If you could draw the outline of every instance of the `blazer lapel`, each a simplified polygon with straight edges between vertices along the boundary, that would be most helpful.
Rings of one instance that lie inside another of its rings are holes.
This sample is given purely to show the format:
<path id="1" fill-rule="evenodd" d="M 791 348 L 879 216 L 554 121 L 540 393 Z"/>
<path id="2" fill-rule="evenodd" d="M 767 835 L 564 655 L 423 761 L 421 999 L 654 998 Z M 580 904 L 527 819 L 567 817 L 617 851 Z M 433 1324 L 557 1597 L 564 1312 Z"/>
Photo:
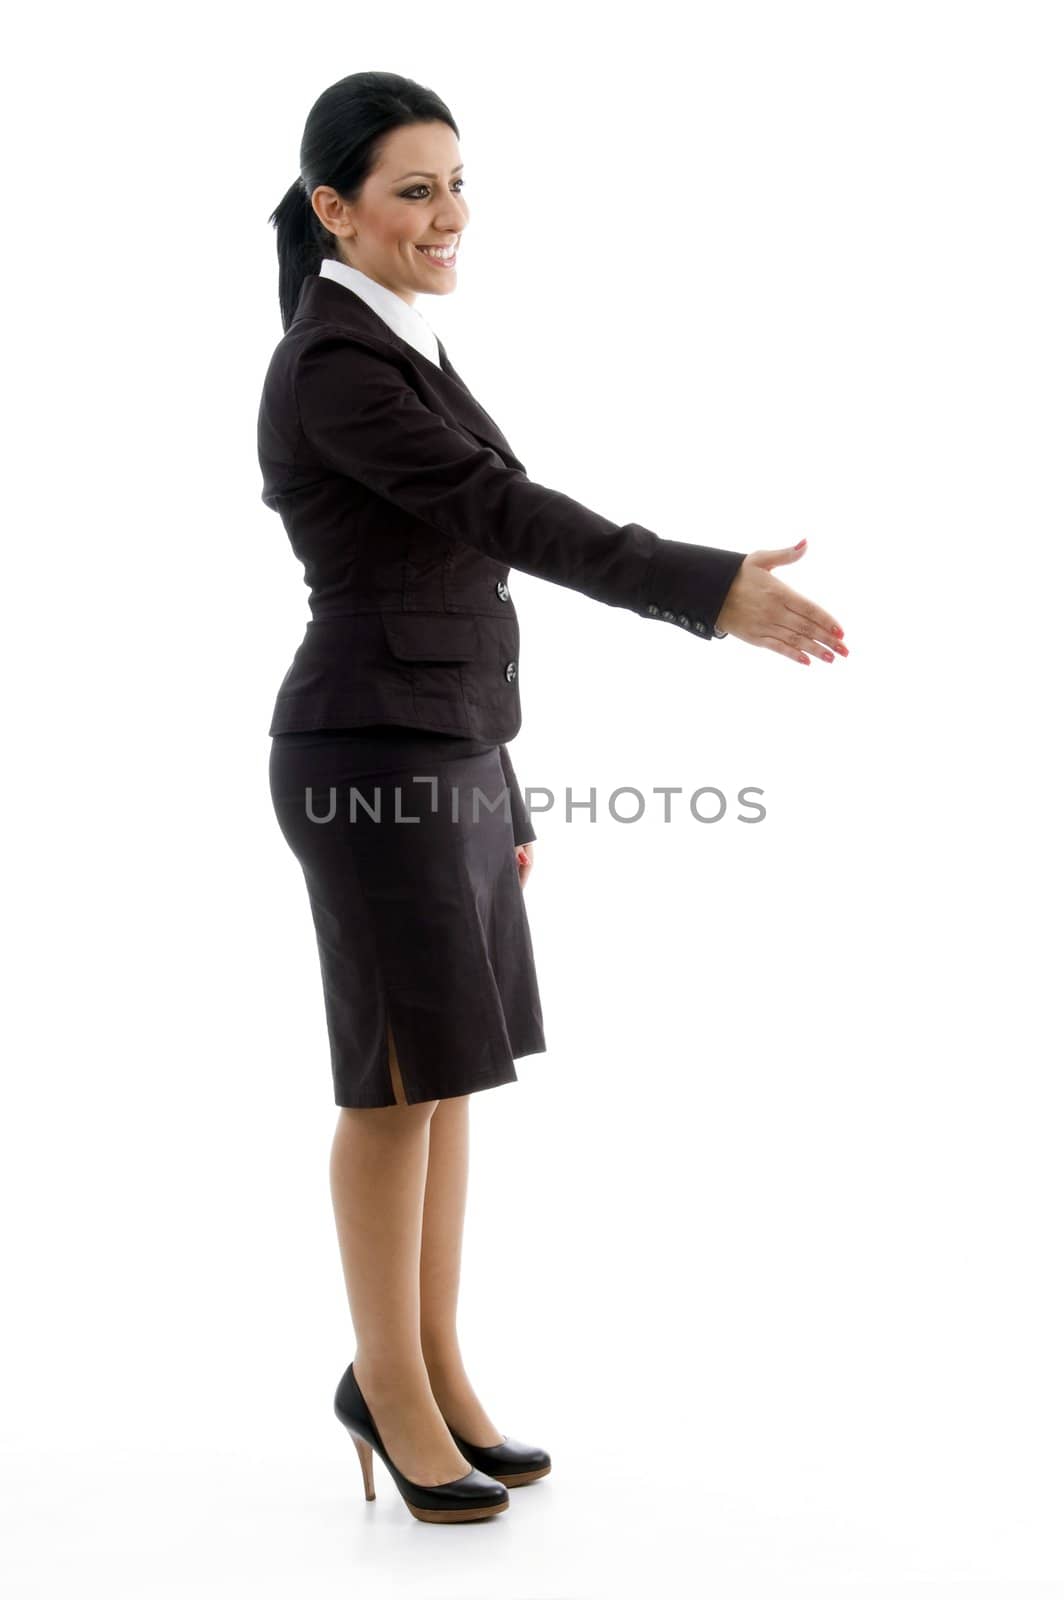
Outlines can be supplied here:
<path id="1" fill-rule="evenodd" d="M 441 414 L 498 452 L 509 465 L 525 470 L 498 425 L 477 401 L 455 368 L 439 338 L 440 367 L 404 340 L 355 292 L 333 279 L 311 274 L 304 278 L 292 326 L 300 319 L 341 323 L 367 338 L 386 344 L 404 359 L 412 363 L 431 389 Z"/>

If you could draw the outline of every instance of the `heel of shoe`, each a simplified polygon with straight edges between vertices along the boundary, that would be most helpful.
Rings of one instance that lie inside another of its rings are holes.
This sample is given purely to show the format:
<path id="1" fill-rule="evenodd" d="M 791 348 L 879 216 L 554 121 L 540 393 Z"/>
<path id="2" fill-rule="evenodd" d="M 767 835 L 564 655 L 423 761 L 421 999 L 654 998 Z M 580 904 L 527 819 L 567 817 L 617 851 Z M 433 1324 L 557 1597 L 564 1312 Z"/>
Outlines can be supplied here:
<path id="1" fill-rule="evenodd" d="M 362 1472 L 366 1500 L 371 1501 L 375 1499 L 373 1450 L 370 1444 L 353 1431 L 349 1430 L 353 1442 L 357 1451 Z"/>
<path id="2" fill-rule="evenodd" d="M 485 1518 L 508 1508 L 509 1500 L 506 1485 L 473 1467 L 461 1477 L 443 1484 L 418 1484 L 405 1477 L 388 1454 L 349 1364 L 340 1380 L 334 1399 L 334 1413 L 351 1437 L 359 1456 L 367 1501 L 375 1499 L 373 1476 L 374 1452 L 379 1452 L 384 1465 L 394 1480 L 407 1509 L 419 1520 L 435 1522 L 457 1522 Z"/>

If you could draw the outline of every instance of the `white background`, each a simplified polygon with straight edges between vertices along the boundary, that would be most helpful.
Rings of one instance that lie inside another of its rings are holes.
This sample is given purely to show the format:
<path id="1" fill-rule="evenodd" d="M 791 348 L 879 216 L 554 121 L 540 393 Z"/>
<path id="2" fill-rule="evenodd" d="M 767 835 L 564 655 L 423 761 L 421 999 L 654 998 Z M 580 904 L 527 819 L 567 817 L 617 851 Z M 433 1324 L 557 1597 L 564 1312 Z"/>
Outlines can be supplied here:
<path id="1" fill-rule="evenodd" d="M 4 488 L 8 986 L 3 1115 L 5 1589 L 13 1596 L 422 1596 L 440 1600 L 597 1600 L 605 1596 L 1064 1595 L 1058 785 L 1062 506 L 1061 6 L 1060 4 L 481 5 L 60 7 L 21 17 L 5 100 L 8 464 Z M 511 750 L 522 783 L 554 790 L 527 893 L 550 1049 L 518 1063 L 519 1083 L 476 1097 L 460 1323 L 467 1369 L 499 1429 L 550 1449 L 555 1470 L 487 1524 L 419 1525 L 381 1468 L 372 1506 L 330 1402 L 353 1343 L 326 1179 L 335 1110 L 310 907 L 268 799 L 266 726 L 307 613 L 301 570 L 260 494 L 254 423 L 264 368 L 281 333 L 271 212 L 295 177 L 305 114 L 326 85 L 365 68 L 399 71 L 438 91 L 458 120 L 471 214 L 455 293 L 418 304 L 535 479 L 663 535 L 748 551 L 810 540 L 804 561 L 780 574 L 842 620 L 851 658 L 807 668 L 732 640 L 711 644 L 516 571 L 524 725 Z M 711 783 L 733 802 L 721 823 L 697 823 L 685 798 Z M 607 796 L 621 784 L 647 795 L 643 821 L 612 821 Z M 765 822 L 741 825 L 734 799 L 745 784 L 764 789 Z M 565 789 L 599 795 L 599 821 L 564 817 Z M 669 825 L 652 789 L 683 787 Z"/>

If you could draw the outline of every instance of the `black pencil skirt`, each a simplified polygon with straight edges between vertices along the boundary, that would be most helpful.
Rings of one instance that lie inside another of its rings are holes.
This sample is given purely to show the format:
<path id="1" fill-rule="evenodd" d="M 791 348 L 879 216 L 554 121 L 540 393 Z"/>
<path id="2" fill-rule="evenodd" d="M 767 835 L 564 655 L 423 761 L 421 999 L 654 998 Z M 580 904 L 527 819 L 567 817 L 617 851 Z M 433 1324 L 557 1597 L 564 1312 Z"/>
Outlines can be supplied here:
<path id="1" fill-rule="evenodd" d="M 269 777 L 274 813 L 305 878 L 320 961 L 335 1103 L 349 1108 L 395 1105 L 387 1052 L 387 1024 L 391 1025 L 403 1090 L 408 1103 L 456 1096 L 516 1081 L 515 1059 L 546 1050 L 533 950 L 514 850 L 534 837 L 521 800 L 513 795 L 512 768 L 498 745 L 408 728 L 378 726 L 277 734 L 270 745 Z"/>

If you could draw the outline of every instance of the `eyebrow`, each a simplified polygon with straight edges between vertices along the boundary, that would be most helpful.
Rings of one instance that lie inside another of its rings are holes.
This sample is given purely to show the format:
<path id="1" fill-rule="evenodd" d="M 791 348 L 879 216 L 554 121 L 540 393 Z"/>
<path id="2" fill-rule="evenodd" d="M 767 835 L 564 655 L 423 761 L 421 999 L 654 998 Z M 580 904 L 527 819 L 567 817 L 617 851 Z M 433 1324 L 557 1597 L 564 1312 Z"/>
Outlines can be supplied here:
<path id="1" fill-rule="evenodd" d="M 423 176 L 433 178 L 437 177 L 437 174 L 428 172 L 409 172 L 394 181 L 401 181 L 412 176 Z M 452 170 L 452 175 L 462 170 L 464 163 L 461 163 Z"/>

